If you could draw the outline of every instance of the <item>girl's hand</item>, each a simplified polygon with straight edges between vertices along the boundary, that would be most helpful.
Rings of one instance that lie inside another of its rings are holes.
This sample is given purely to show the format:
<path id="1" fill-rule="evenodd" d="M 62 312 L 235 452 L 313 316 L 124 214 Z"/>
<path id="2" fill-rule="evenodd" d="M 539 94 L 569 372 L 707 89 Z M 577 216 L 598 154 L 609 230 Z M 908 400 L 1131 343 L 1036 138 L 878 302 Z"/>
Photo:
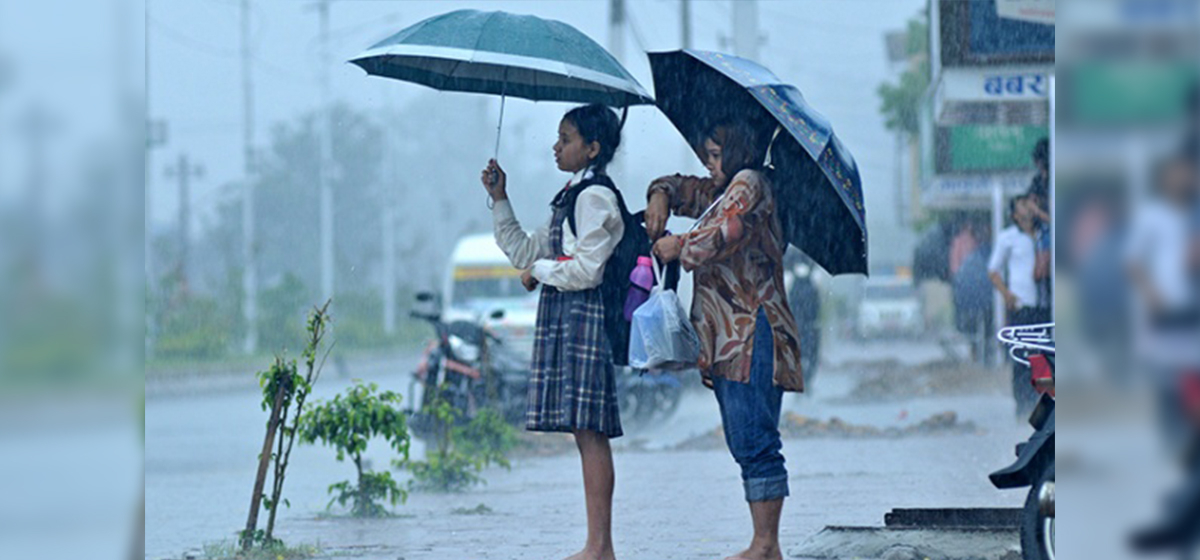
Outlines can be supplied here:
<path id="1" fill-rule="evenodd" d="M 654 244 L 653 251 L 656 256 L 665 264 L 673 261 L 679 258 L 682 248 L 682 242 L 678 236 L 668 236 L 660 239 Z"/>
<path id="2" fill-rule="evenodd" d="M 521 276 L 521 281 L 526 290 L 530 292 L 534 291 L 537 287 L 539 283 L 537 279 L 533 278 L 531 273 L 533 269 L 529 269 L 524 271 Z"/>
<path id="3" fill-rule="evenodd" d="M 666 193 L 660 191 L 653 194 L 648 202 L 645 212 L 644 219 L 648 235 L 651 240 L 656 240 L 662 236 L 665 230 L 665 226 L 670 214 L 669 203 L 669 199 Z"/>
<path id="4" fill-rule="evenodd" d="M 481 173 L 481 182 L 488 193 L 495 201 L 499 202 L 507 199 L 506 186 L 506 174 L 498 164 L 495 159 L 490 159 L 487 166 Z"/>

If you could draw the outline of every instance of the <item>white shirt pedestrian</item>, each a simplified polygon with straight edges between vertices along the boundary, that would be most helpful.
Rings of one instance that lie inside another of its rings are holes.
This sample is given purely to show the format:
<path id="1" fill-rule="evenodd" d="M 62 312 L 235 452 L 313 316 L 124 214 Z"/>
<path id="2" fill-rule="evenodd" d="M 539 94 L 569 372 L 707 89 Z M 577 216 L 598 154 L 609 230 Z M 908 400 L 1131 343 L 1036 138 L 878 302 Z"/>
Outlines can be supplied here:
<path id="1" fill-rule="evenodd" d="M 988 271 L 1000 273 L 1006 276 L 1006 284 L 1009 290 L 1017 299 L 1016 309 L 1026 307 L 1037 307 L 1042 303 L 1038 301 L 1038 288 L 1034 276 L 1036 261 L 1036 247 L 1034 235 L 1023 232 L 1018 226 L 1012 225 L 1001 232 L 996 241 L 988 266 Z"/>

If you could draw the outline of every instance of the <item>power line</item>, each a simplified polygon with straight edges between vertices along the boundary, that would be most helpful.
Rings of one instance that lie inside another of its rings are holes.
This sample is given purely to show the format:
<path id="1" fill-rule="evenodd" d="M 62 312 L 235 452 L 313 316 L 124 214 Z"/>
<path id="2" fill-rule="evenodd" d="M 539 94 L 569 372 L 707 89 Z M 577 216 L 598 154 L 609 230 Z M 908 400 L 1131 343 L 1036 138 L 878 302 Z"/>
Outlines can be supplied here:
<path id="1" fill-rule="evenodd" d="M 761 5 L 765 7 L 770 6 L 771 10 L 764 10 L 764 15 L 769 16 L 768 20 L 773 21 L 781 17 L 790 20 L 789 26 L 795 28 L 801 28 L 805 31 L 817 31 L 831 34 L 844 35 L 848 32 L 879 34 L 885 30 L 863 25 L 848 24 L 844 22 L 807 19 L 801 16 L 797 16 L 794 12 L 775 9 L 779 4 L 764 1 Z"/>
<path id="2" fill-rule="evenodd" d="M 163 36 L 177 43 L 190 48 L 213 56 L 225 58 L 233 58 L 239 56 L 237 49 L 225 49 L 194 38 L 175 29 L 154 17 L 149 17 L 148 19 L 156 30 L 160 32 Z"/>
<path id="3" fill-rule="evenodd" d="M 149 17 L 150 22 L 160 35 L 171 40 L 177 44 L 211 56 L 229 59 L 237 58 L 242 55 L 238 49 L 226 49 L 190 36 L 153 17 Z M 306 76 L 298 74 L 260 56 L 253 54 L 251 59 L 269 74 L 284 80 L 311 85 L 316 81 L 315 76 Z M 256 33 L 256 44 L 260 44 L 265 35 L 266 26 L 264 22 Z"/>

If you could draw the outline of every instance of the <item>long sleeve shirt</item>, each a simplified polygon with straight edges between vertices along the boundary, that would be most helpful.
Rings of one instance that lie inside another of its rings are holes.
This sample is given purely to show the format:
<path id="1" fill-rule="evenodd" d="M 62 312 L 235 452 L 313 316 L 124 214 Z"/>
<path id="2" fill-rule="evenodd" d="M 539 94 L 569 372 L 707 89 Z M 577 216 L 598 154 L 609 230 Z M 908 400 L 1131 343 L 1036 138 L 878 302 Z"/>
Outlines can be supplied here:
<path id="1" fill-rule="evenodd" d="M 648 191 L 648 197 L 660 191 L 668 195 L 670 209 L 675 215 L 702 218 L 691 232 L 680 236 L 682 243 L 680 261 L 686 269 L 694 271 L 695 286 L 691 317 L 701 340 L 700 370 L 707 376 L 716 375 L 742 382 L 749 380 L 757 310 L 763 308 L 771 325 L 774 342 L 775 384 L 788 391 L 803 391 L 798 330 L 786 299 L 782 261 L 785 245 L 772 191 L 765 176 L 756 171 L 744 170 L 735 175 L 723 195 L 711 179 L 675 175 L 655 179 Z"/>
<path id="2" fill-rule="evenodd" d="M 594 288 L 601 284 L 605 264 L 623 236 L 624 224 L 615 194 L 606 187 L 585 188 L 578 196 L 575 206 L 575 221 L 579 232 L 572 231 L 569 220 L 563 219 L 562 255 L 569 258 L 560 260 L 553 250 L 550 238 L 551 221 L 531 232 L 525 231 L 517 219 L 508 200 L 496 202 L 493 210 L 494 230 L 497 243 L 515 267 L 522 270 L 531 269 L 531 275 L 541 283 L 566 291 L 576 291 Z M 587 176 L 580 173 L 568 184 L 568 188 Z"/>

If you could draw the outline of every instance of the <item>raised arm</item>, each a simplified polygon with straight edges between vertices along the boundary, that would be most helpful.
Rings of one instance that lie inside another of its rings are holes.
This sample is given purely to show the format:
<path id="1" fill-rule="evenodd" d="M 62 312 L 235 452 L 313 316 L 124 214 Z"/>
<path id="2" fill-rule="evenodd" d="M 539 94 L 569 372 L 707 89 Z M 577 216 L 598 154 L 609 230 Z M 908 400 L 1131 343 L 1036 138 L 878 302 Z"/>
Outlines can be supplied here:
<path id="1" fill-rule="evenodd" d="M 702 220 L 692 232 L 680 236 L 682 242 L 680 261 L 684 269 L 691 270 L 712 261 L 720 261 L 745 248 L 751 237 L 748 232 L 760 227 L 768 227 L 767 213 L 763 207 L 766 195 L 764 183 L 756 173 L 743 172 L 735 176 L 719 205 Z M 712 191 L 699 191 L 692 202 L 705 200 L 712 201 L 708 196 Z M 704 211 L 707 205 L 696 213 Z"/>
<path id="2" fill-rule="evenodd" d="M 720 194 L 719 190 L 711 178 L 690 176 L 677 174 L 658 178 L 649 186 L 647 195 L 649 199 L 659 192 L 664 193 L 667 197 L 669 210 L 675 215 L 694 218 L 698 218 Z"/>
<path id="3" fill-rule="evenodd" d="M 656 179 L 650 185 L 647 192 L 646 227 L 651 239 L 658 239 L 662 234 L 670 214 L 694 218 L 698 217 L 720 193 L 711 179 L 677 174 Z"/>

